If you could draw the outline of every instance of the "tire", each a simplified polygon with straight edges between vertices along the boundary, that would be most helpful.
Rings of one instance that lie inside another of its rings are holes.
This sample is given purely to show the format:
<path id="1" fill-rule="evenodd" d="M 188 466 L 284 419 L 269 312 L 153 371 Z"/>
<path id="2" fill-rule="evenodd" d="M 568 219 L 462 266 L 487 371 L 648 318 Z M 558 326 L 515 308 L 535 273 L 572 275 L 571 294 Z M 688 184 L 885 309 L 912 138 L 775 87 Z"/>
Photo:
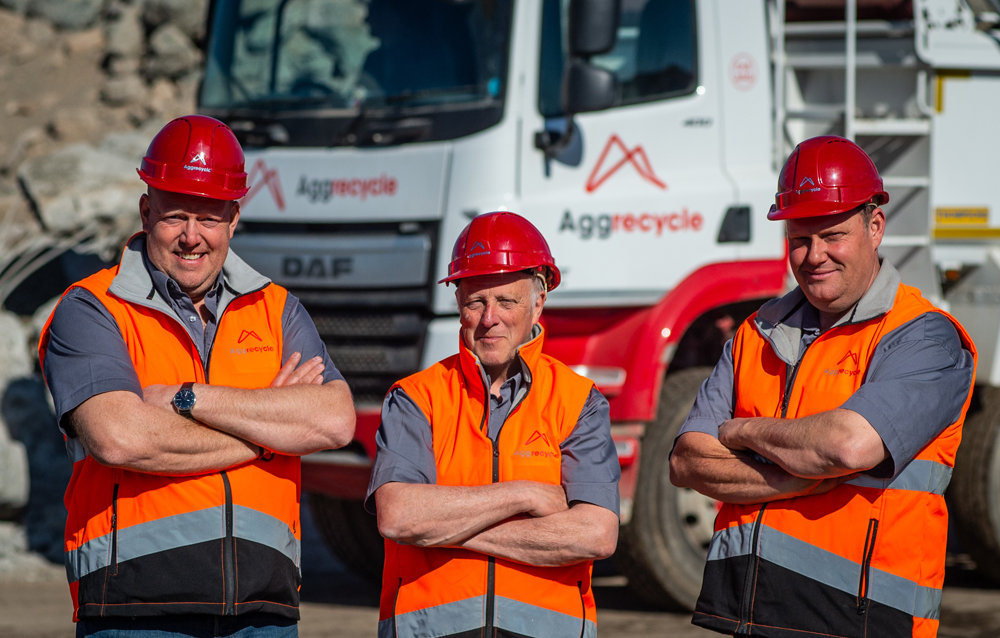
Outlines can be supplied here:
<path id="1" fill-rule="evenodd" d="M 315 523 L 325 544 L 337 558 L 355 572 L 377 584 L 381 583 L 384 558 L 384 542 L 378 531 L 375 517 L 365 511 L 362 501 L 344 500 L 310 492 L 309 501 Z"/>
<path id="2" fill-rule="evenodd" d="M 669 456 L 675 437 L 694 403 L 699 387 L 712 371 L 709 366 L 683 369 L 667 377 L 663 383 L 656 421 L 648 425 L 641 444 L 640 465 L 631 521 L 620 529 L 618 548 L 615 557 L 619 569 L 627 576 L 630 588 L 643 601 L 655 607 L 676 611 L 692 611 L 700 592 L 708 545 L 712 535 L 716 513 L 715 501 L 699 494 L 693 490 L 675 488 L 669 481 Z"/>
<path id="3" fill-rule="evenodd" d="M 964 426 L 962 440 L 956 459 L 956 466 L 946 496 L 950 511 L 963 548 L 975 562 L 979 572 L 990 579 L 1000 583 L 1000 435 L 1000 388 L 977 385 Z"/>

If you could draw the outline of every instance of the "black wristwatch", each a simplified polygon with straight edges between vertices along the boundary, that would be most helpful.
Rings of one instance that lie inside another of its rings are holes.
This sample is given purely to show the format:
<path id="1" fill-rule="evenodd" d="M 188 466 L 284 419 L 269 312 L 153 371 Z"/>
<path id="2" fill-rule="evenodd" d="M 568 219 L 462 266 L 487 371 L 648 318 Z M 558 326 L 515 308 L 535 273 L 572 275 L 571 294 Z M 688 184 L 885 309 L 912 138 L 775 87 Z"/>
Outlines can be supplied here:
<path id="1" fill-rule="evenodd" d="M 182 384 L 181 388 L 174 396 L 172 400 L 173 405 L 178 414 L 187 418 L 192 419 L 191 411 L 195 405 L 196 401 L 196 396 L 192 389 L 194 382 L 187 382 Z"/>

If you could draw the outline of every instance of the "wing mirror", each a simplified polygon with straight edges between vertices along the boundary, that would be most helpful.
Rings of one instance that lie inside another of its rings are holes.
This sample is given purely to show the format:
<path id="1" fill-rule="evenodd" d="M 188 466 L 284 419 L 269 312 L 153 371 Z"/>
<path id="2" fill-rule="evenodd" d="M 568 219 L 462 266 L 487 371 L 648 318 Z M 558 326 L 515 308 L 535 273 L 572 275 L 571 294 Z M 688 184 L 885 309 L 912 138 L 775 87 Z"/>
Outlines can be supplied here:
<path id="1" fill-rule="evenodd" d="M 620 17 L 620 0 L 571 0 L 569 7 L 568 42 L 569 58 L 564 68 L 562 83 L 562 104 L 566 117 L 566 132 L 561 134 L 553 131 L 538 132 L 535 136 L 535 146 L 545 153 L 546 158 L 553 159 L 571 144 L 574 129 L 573 114 L 603 110 L 614 105 L 619 93 L 619 83 L 614 74 L 591 64 L 590 57 L 611 51 L 615 46 Z"/>

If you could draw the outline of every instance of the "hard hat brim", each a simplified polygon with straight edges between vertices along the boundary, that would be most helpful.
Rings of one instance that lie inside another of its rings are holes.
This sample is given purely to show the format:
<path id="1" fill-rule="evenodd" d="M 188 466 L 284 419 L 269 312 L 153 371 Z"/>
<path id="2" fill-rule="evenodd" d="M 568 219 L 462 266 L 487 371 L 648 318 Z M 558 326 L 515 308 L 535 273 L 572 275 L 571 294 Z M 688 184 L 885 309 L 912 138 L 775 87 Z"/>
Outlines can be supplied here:
<path id="1" fill-rule="evenodd" d="M 547 291 L 551 292 L 558 286 L 561 281 L 561 274 L 558 269 L 553 265 L 538 264 L 534 266 L 512 266 L 508 267 L 502 266 L 479 269 L 471 269 L 467 268 L 453 273 L 437 282 L 440 284 L 445 284 L 466 278 L 499 274 L 522 272 L 534 268 L 545 268 L 547 271 L 546 281 L 547 285 Z"/>
<path id="2" fill-rule="evenodd" d="M 812 201 L 801 201 L 795 204 L 779 209 L 773 204 L 766 218 L 772 221 L 780 221 L 792 219 L 800 219 L 814 217 L 830 216 L 848 212 L 873 201 L 880 206 L 889 201 L 889 195 L 884 191 L 879 191 L 872 196 L 858 201 L 842 202 L 834 202 L 822 200 Z"/>
<path id="3" fill-rule="evenodd" d="M 148 185 L 159 190 L 204 197 L 218 200 L 235 201 L 244 197 L 250 188 L 232 190 L 206 182 L 195 180 L 168 179 L 152 177 L 146 174 L 140 169 L 136 169 L 141 180 Z"/>

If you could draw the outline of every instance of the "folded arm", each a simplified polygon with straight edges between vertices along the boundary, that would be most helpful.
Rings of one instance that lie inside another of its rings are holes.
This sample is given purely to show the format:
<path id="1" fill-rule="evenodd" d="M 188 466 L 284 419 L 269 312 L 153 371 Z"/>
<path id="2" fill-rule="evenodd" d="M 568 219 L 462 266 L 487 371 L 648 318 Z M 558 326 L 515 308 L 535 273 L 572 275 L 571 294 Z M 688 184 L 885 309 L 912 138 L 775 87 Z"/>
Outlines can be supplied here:
<path id="1" fill-rule="evenodd" d="M 343 447 L 353 439 L 355 416 L 351 395 L 346 383 L 338 379 L 322 384 L 323 365 L 321 358 L 310 359 L 298 367 L 300 356 L 296 352 L 287 362 L 269 388 L 247 389 L 201 384 L 193 384 L 196 402 L 191 414 L 193 418 L 216 430 L 251 442 L 273 452 L 299 456 L 326 449 Z M 145 402 L 172 411 L 171 400 L 181 385 L 144 387 Z M 297 375 L 293 381 L 290 375 Z"/>
<path id="2" fill-rule="evenodd" d="M 889 452 L 878 433 L 865 418 L 852 410 L 838 408 L 799 418 L 787 419 L 761 417 L 731 419 L 719 427 L 719 440 L 725 447 L 736 451 L 751 450 L 772 461 L 794 476 L 811 479 L 833 478 L 872 469 L 889 457 Z"/>
<path id="3" fill-rule="evenodd" d="M 246 463 L 256 458 L 259 452 L 258 446 L 157 407 L 146 404 L 138 395 L 128 391 L 112 391 L 91 397 L 66 415 L 68 424 L 87 452 L 100 464 L 139 472 L 174 475 L 191 475 L 221 470 Z"/>
<path id="4" fill-rule="evenodd" d="M 485 554 L 536 566 L 561 566 L 611 557 L 616 548 L 619 526 L 618 516 L 606 508 L 587 503 L 577 502 L 567 510 L 539 518 L 516 518 L 503 521 L 472 536 L 455 545 Z"/>
<path id="5" fill-rule="evenodd" d="M 692 431 L 679 435 L 670 459 L 670 481 L 677 487 L 690 488 L 717 500 L 729 503 L 742 504 L 762 503 L 811 494 L 825 493 L 854 475 L 826 479 L 806 478 L 793 475 L 778 465 L 772 465 L 753 459 L 749 455 L 735 451 L 725 446 L 715 437 L 705 433 Z"/>
<path id="6" fill-rule="evenodd" d="M 387 483 L 378 488 L 375 493 L 379 531 L 385 538 L 422 547 L 439 547 L 455 545 L 492 526 L 518 515 L 546 516 L 568 509 L 562 486 L 544 484 L 531 481 L 507 481 L 472 487 L 394 482 Z"/>

